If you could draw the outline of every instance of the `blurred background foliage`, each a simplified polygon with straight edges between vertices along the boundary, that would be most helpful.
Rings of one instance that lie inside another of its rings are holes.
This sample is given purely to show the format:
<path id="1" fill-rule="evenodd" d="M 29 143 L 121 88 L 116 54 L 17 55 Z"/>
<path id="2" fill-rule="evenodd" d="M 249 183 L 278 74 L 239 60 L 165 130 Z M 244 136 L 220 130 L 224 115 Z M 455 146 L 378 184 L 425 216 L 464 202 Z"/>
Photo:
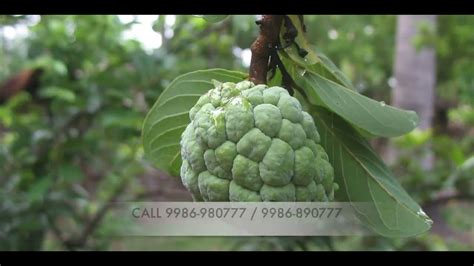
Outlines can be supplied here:
<path id="1" fill-rule="evenodd" d="M 110 238 L 121 223 L 109 216 L 109 203 L 119 200 L 191 200 L 177 178 L 166 176 L 144 159 L 140 136 L 141 124 L 148 110 L 166 86 L 177 76 L 189 71 L 215 67 L 246 71 L 250 62 L 250 46 L 258 33 L 254 16 L 232 16 L 219 23 L 211 24 L 196 16 L 29 16 L 0 16 L 0 250 L 472 250 L 474 246 L 474 231 L 472 223 L 474 129 L 474 16 L 439 16 L 437 34 L 425 28 L 413 41 L 413 45 L 429 44 L 435 46 L 437 55 L 437 98 L 435 126 L 431 131 L 416 131 L 392 141 L 403 151 L 391 167 L 404 187 L 429 213 L 439 226 L 425 234 L 411 239 L 390 239 L 379 237 L 258 237 L 252 238 L 200 237 Z M 375 99 L 390 102 L 390 91 L 394 88 L 393 65 L 395 46 L 396 16 L 305 16 L 309 39 L 324 52 L 350 77 L 358 91 Z M 422 171 L 416 158 L 423 151 L 426 140 L 432 140 L 432 148 L 436 157 L 434 169 L 428 172 Z M 457 197 L 442 197 L 454 193 Z"/>

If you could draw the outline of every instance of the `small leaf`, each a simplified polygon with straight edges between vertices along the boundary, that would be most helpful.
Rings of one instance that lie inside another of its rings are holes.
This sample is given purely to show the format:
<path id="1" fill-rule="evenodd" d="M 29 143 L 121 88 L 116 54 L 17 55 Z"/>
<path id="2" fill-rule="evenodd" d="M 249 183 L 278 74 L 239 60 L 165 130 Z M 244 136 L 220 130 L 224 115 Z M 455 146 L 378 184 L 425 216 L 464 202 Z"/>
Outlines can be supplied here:
<path id="1" fill-rule="evenodd" d="M 327 152 L 331 163 L 334 167 L 336 181 L 341 187 L 341 195 L 336 195 L 339 199 L 348 200 L 353 203 L 360 202 L 366 202 L 373 203 L 373 207 L 354 204 L 354 207 L 359 214 L 359 218 L 367 223 L 376 232 L 387 237 L 406 237 L 420 234 L 428 230 L 431 226 L 432 221 L 424 213 L 421 208 L 405 191 L 370 145 L 351 125 L 335 114 L 322 107 L 313 107 L 311 111 L 321 136 L 321 143 Z"/>
<path id="2" fill-rule="evenodd" d="M 280 70 L 278 69 L 276 69 L 274 74 L 272 78 L 267 82 L 267 84 L 269 87 L 276 86 L 282 86 L 282 75 Z"/>
<path id="3" fill-rule="evenodd" d="M 281 59 L 290 75 L 298 86 L 308 95 L 308 100 L 311 104 L 326 107 L 342 117 L 357 128 L 367 132 L 371 135 L 386 137 L 393 137 L 400 136 L 409 132 L 417 126 L 419 121 L 417 114 L 413 111 L 408 111 L 396 108 L 381 102 L 376 101 L 347 88 L 320 75 L 298 67 L 288 57 L 282 56 Z"/>
<path id="4" fill-rule="evenodd" d="M 64 101 L 67 102 L 72 103 L 76 100 L 76 96 L 74 92 L 68 89 L 54 86 L 50 86 L 40 90 L 40 93 L 39 93 L 42 98 L 51 98 Z"/>
<path id="5" fill-rule="evenodd" d="M 141 119 L 142 115 L 139 113 L 132 110 L 124 109 L 110 108 L 100 116 L 101 125 L 105 128 L 111 128 L 134 129 L 140 129 L 141 125 Z"/>
<path id="6" fill-rule="evenodd" d="M 64 163 L 59 167 L 58 171 L 59 177 L 63 179 L 64 180 L 71 182 L 77 182 L 83 179 L 84 175 L 80 167 L 70 163 Z"/>
<path id="7" fill-rule="evenodd" d="M 51 178 L 47 177 L 41 177 L 40 179 L 33 183 L 29 189 L 28 188 L 27 195 L 28 199 L 32 201 L 36 201 L 41 200 L 50 187 L 53 185 L 53 181 Z"/>
<path id="8" fill-rule="evenodd" d="M 165 89 L 147 115 L 144 121 L 142 132 L 142 138 L 145 155 L 155 166 L 172 175 L 178 176 L 181 163 L 180 148 L 180 139 L 183 131 L 190 121 L 189 116 L 189 111 L 197 101 L 199 97 L 214 87 L 212 79 L 222 82 L 238 82 L 247 78 L 247 74 L 239 72 L 220 69 L 210 69 L 208 70 L 200 70 L 184 74 L 178 77 Z"/>
<path id="9" fill-rule="evenodd" d="M 201 17 L 207 21 L 211 23 L 217 23 L 222 21 L 226 19 L 229 15 L 199 15 L 197 16 Z"/>

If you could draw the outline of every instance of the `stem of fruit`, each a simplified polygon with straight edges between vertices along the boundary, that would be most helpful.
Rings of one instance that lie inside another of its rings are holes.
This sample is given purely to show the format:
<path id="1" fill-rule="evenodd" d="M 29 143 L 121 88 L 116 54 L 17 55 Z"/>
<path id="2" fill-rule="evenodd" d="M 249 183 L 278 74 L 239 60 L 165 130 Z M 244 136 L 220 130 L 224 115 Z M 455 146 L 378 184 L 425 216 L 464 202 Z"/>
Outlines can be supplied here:
<path id="1" fill-rule="evenodd" d="M 249 79 L 255 84 L 265 84 L 267 81 L 267 74 L 269 67 L 269 61 L 272 49 L 276 49 L 278 45 L 279 33 L 280 29 L 284 16 L 285 15 L 263 15 L 262 19 L 257 21 L 257 24 L 260 25 L 260 32 L 257 38 L 251 46 L 251 50 L 252 54 L 250 66 L 249 71 Z"/>

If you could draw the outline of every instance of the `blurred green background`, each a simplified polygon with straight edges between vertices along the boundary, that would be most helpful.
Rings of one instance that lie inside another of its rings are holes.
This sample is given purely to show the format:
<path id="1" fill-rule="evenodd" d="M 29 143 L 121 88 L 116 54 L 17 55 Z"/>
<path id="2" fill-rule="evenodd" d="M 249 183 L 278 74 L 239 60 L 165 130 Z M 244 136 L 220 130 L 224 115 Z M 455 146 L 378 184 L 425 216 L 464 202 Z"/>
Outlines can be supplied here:
<path id="1" fill-rule="evenodd" d="M 177 177 L 170 177 L 156 169 L 144 158 L 140 138 L 142 121 L 157 97 L 176 76 L 194 70 L 218 67 L 246 72 L 250 63 L 250 46 L 258 34 L 254 16 L 233 16 L 220 23 L 212 24 L 199 17 L 182 15 L 138 16 L 76 16 L 2 15 L 0 19 L 0 250 L 474 250 L 474 206 L 473 202 L 474 148 L 474 16 L 437 16 L 437 32 L 423 31 L 412 40 L 413 46 L 430 45 L 435 48 L 437 61 L 435 114 L 432 130 L 417 131 L 393 140 L 375 140 L 371 142 L 383 157 L 388 144 L 401 151 L 389 165 L 406 190 L 425 210 L 435 223 L 430 232 L 409 239 L 391 239 L 380 237 L 142 237 L 125 238 L 110 237 L 120 226 L 120 222 L 112 218 L 108 203 L 116 201 L 187 201 L 191 199 Z M 305 16 L 308 38 L 331 58 L 352 81 L 359 92 L 375 99 L 389 103 L 394 84 L 393 70 L 397 21 L 397 16 L 352 16 L 324 15 Z M 436 156 L 431 170 L 424 170 L 417 159 L 426 149 L 426 141 L 431 141 L 430 151 Z"/>

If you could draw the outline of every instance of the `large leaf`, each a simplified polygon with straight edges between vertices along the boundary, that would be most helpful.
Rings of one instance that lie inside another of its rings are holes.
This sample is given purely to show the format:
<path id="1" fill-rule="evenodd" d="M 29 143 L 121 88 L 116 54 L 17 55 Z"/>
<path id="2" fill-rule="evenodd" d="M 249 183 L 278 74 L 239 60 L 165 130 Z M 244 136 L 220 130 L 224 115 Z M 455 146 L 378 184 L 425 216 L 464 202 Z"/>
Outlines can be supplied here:
<path id="1" fill-rule="evenodd" d="M 376 101 L 345 87 L 318 74 L 299 67 L 290 59 L 285 54 L 281 54 L 281 59 L 291 77 L 299 87 L 303 89 L 307 96 L 310 103 L 326 107 L 342 117 L 357 128 L 367 132 L 372 135 L 386 137 L 396 137 L 407 133 L 414 129 L 418 124 L 419 120 L 417 114 L 413 111 L 409 111 L 396 108 L 381 102 Z"/>
<path id="2" fill-rule="evenodd" d="M 224 82 L 238 82 L 244 80 L 248 74 L 221 69 L 198 70 L 178 77 L 165 89 L 149 112 L 144 121 L 142 133 L 142 138 L 145 155 L 158 168 L 176 177 L 179 173 L 179 168 L 181 164 L 180 147 L 180 141 L 181 135 L 187 125 L 190 121 L 188 112 L 201 96 L 213 87 L 212 79 Z"/>
<path id="3" fill-rule="evenodd" d="M 419 205 L 410 197 L 393 176 L 383 162 L 369 144 L 351 125 L 335 114 L 322 107 L 311 107 L 311 113 L 314 118 L 321 137 L 321 143 L 327 152 L 335 171 L 336 181 L 341 187 L 342 195 L 337 195 L 340 200 L 348 200 L 354 203 L 363 202 L 374 203 L 367 206 L 354 204 L 354 208 L 358 211 L 360 218 L 373 228 L 375 232 L 388 237 L 406 237 L 423 233 L 431 227 L 431 220 L 424 213 Z"/>

